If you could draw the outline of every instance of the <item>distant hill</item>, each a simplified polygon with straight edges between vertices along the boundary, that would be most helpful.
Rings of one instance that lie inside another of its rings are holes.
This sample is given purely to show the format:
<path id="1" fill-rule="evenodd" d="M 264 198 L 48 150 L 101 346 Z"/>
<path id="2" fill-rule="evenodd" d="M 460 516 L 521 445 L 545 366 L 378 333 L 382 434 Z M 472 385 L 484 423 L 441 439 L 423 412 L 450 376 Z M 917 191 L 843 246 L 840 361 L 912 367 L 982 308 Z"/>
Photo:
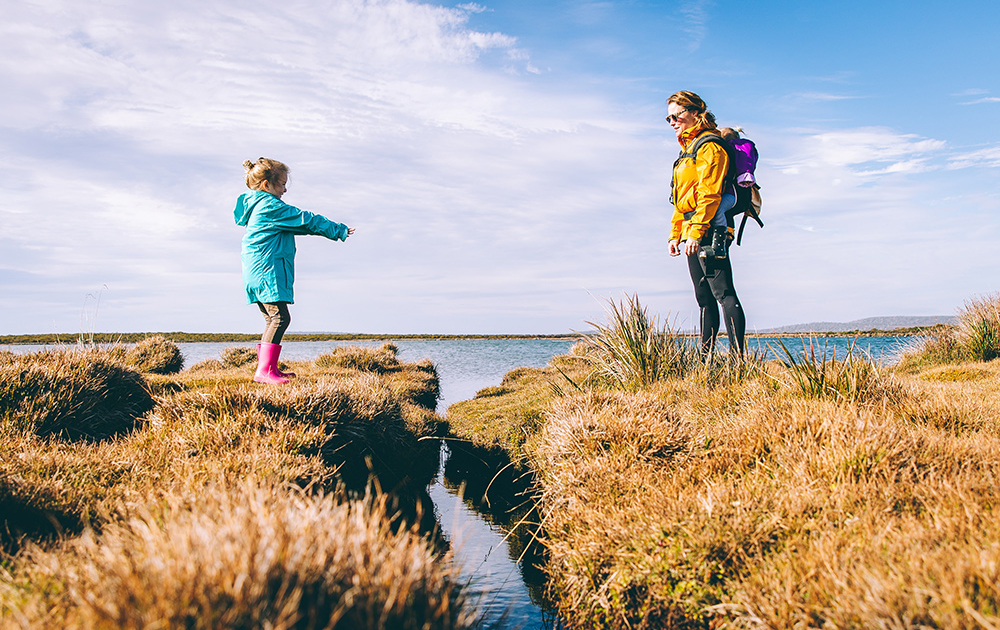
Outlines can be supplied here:
<path id="1" fill-rule="evenodd" d="M 956 323 L 956 316 L 885 316 L 867 318 L 846 322 L 815 322 L 778 327 L 766 331 L 762 330 L 756 332 L 793 333 L 826 332 L 842 332 L 860 330 L 892 330 L 900 328 L 907 328 L 927 326 L 932 326 L 939 323 L 950 324 Z"/>

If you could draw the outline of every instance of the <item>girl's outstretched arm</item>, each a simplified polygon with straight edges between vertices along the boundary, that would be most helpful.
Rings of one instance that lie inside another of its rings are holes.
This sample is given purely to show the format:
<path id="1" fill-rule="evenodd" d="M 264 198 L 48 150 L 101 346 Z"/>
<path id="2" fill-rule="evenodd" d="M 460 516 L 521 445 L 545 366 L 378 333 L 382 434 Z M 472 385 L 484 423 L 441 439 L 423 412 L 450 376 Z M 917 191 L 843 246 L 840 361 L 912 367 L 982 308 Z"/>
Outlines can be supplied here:
<path id="1" fill-rule="evenodd" d="M 334 240 L 345 240 L 354 230 L 343 224 L 332 221 L 321 215 L 309 212 L 276 200 L 279 204 L 271 209 L 269 223 L 280 230 L 302 235 L 319 235 Z"/>

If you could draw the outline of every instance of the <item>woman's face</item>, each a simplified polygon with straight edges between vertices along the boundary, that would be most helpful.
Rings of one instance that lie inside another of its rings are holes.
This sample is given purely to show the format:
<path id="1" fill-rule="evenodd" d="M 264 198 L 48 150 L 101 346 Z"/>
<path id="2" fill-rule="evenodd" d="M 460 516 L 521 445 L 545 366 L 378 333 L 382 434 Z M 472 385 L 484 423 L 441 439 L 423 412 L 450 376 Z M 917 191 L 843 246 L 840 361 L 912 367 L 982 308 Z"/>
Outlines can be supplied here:
<path id="1" fill-rule="evenodd" d="M 668 103 L 668 114 L 666 119 L 675 132 L 676 136 L 680 137 L 682 133 L 696 124 L 695 115 L 683 107 L 675 103 Z"/>

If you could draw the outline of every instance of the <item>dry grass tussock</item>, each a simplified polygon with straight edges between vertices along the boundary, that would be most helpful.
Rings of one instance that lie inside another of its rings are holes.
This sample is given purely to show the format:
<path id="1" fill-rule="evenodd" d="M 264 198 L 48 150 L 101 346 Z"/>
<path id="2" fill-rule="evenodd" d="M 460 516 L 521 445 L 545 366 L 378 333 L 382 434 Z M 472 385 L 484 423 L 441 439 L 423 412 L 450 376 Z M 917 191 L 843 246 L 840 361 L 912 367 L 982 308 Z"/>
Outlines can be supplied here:
<path id="1" fill-rule="evenodd" d="M 183 366 L 183 357 L 177 345 L 161 335 L 156 335 L 145 339 L 124 350 L 123 360 L 128 365 L 138 371 L 155 374 L 173 374 L 179 372 Z"/>
<path id="2" fill-rule="evenodd" d="M 349 368 L 367 372 L 384 373 L 397 368 L 399 364 L 396 357 L 397 347 L 391 343 L 385 343 L 379 348 L 373 348 L 354 346 L 347 346 L 335 348 L 332 352 L 322 355 L 315 360 L 315 364 L 319 367 L 338 367 Z"/>
<path id="3" fill-rule="evenodd" d="M 232 346 L 224 349 L 220 354 L 221 363 L 224 368 L 234 368 L 252 364 L 255 366 L 258 359 L 258 352 L 256 347 L 244 346 Z"/>
<path id="4" fill-rule="evenodd" d="M 97 587 L 106 579 L 132 583 L 136 592 L 113 595 L 138 599 L 162 612 L 173 595 L 186 597 L 195 591 L 175 590 L 157 594 L 153 577 L 142 589 L 138 577 L 111 577 L 143 554 L 131 550 L 116 569 L 105 549 L 124 550 L 152 531 L 148 515 L 161 524 L 163 506 L 205 504 L 216 510 L 238 510 L 245 499 L 215 496 L 226 480 L 259 479 L 279 487 L 301 487 L 346 501 L 349 489 L 363 490 L 371 473 L 378 476 L 382 488 L 427 484 L 437 467 L 438 441 L 419 439 L 439 435 L 443 423 L 424 402 L 437 400 L 439 385 L 432 364 L 399 364 L 393 372 L 382 375 L 345 368 L 321 368 L 305 363 L 292 365 L 299 378 L 284 386 L 264 386 L 249 382 L 252 366 L 182 372 L 175 375 L 140 375 L 121 366 L 113 352 L 94 351 L 72 356 L 46 354 L 20 358 L 3 357 L 2 370 L 17 366 L 19 379 L 5 378 L 0 403 L 6 411 L 0 424 L 0 546 L 10 554 L 0 575 L 0 625 L 18 627 L 23 616 L 51 605 L 67 606 L 64 618 L 81 627 L 115 627 L 117 622 L 101 621 L 117 605 L 88 611 L 80 604 L 70 611 L 68 601 L 119 601 Z M 324 585 L 298 590 L 299 577 L 291 578 L 279 608 L 266 608 L 273 628 L 307 608 L 322 616 L 330 610 L 343 615 L 340 627 L 412 627 L 407 625 L 350 625 L 360 611 L 341 611 L 339 606 L 376 601 L 395 611 L 400 598 L 414 597 L 419 609 L 427 595 L 393 590 L 390 572 L 404 569 L 386 566 L 375 572 L 389 581 L 378 589 L 362 575 L 359 588 L 345 591 L 345 598 L 329 604 Z M 107 404 L 110 394 L 93 372 L 119 374 L 146 396 L 148 411 L 124 431 L 100 440 L 66 440 L 88 425 L 75 415 L 91 397 Z M 40 557 L 56 558 L 70 568 L 47 577 L 30 570 Z M 40 374 L 56 373 L 61 379 L 34 379 L 43 385 L 29 391 L 9 387 L 37 368 Z M 403 543 L 401 538 L 382 538 L 387 547 L 363 562 L 403 561 L 390 546 Z M 91 542 L 61 543 L 90 527 L 103 533 Z M 170 516 L 189 524 L 216 519 L 175 510 Z M 462 605 L 447 588 L 439 594 L 450 601 L 452 619 L 459 619 Z M 42 402 L 65 399 L 65 405 L 49 415 L 38 414 Z M 282 499 L 282 510 L 293 504 L 318 509 L 302 497 Z M 180 619 L 191 600 L 174 600 L 173 620 Z M 35 543 L 54 556 L 23 555 Z M 23 430 L 53 422 L 70 430 Z M 77 375 L 90 387 L 72 397 Z M 247 584 L 236 590 L 270 589 L 275 585 Z M 162 549 L 142 560 L 150 571 Z M 205 627 L 258 627 L 257 623 L 212 626 L 210 616 Z M 237 587 L 227 581 L 214 586 L 222 594 Z M 195 557 L 186 559 L 190 566 L 211 574 Z M 108 532 L 133 542 L 109 543 Z M 320 599 L 293 604 L 296 594 Z M 249 603 L 248 616 L 266 609 Z M 221 600 L 191 602 L 210 608 Z M 223 541 L 239 528 L 219 531 Z M 326 580 L 342 567 L 326 567 Z M 242 540 L 252 550 L 258 542 L 251 537 Z M 165 530 L 147 535 L 160 541 Z M 70 586 L 95 590 L 62 591 Z M 313 627 L 306 620 L 293 627 Z M 433 564 L 433 554 L 420 562 Z"/>
<path id="5" fill-rule="evenodd" d="M 475 622 L 463 582 L 417 530 L 396 525 L 383 499 L 369 497 L 345 502 L 330 496 L 310 495 L 286 486 L 247 481 L 229 485 L 213 485 L 199 496 L 173 497 L 163 506 L 139 508 L 102 528 L 100 534 L 90 531 L 51 550 L 31 548 L 5 588 L 22 594 L 18 608 L 0 626 L 41 628 L 127 628 L 176 627 L 213 629 L 236 628 L 470 628 Z"/>
<path id="6" fill-rule="evenodd" d="M 999 367 L 979 363 L 975 379 L 958 380 L 900 377 L 865 398 L 832 394 L 813 396 L 798 386 L 793 367 L 771 364 L 736 384 L 712 387 L 696 377 L 664 381 L 635 392 L 587 392 L 565 397 L 552 406 L 532 457 L 543 487 L 541 503 L 549 539 L 553 591 L 570 622 L 585 627 L 627 628 L 786 627 L 928 627 L 971 628 L 1000 626 L 1000 426 Z"/>
<path id="7" fill-rule="evenodd" d="M 35 434 L 42 437 L 59 436 L 76 439 L 103 439 L 129 431 L 135 426 L 141 416 L 153 408 L 154 402 L 146 388 L 143 378 L 127 367 L 115 353 L 89 349 L 50 351 L 27 355 L 7 354 L 0 358 L 0 433 L 8 435 L 14 432 Z"/>

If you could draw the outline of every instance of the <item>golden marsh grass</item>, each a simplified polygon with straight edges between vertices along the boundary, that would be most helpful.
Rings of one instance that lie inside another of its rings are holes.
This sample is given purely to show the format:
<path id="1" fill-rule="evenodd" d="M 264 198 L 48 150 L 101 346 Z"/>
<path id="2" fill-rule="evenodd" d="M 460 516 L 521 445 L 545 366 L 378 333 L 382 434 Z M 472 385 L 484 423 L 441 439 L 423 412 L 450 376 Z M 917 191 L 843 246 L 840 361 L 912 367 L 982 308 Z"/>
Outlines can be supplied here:
<path id="1" fill-rule="evenodd" d="M 434 365 L 398 363 L 380 373 L 345 367 L 292 362 L 299 377 L 283 387 L 251 384 L 252 363 L 226 369 L 221 362 L 174 374 L 138 374 L 122 366 L 120 352 L 89 350 L 22 357 L 3 355 L 0 364 L 4 370 L 37 364 L 64 380 L 36 378 L 34 391 L 3 389 L 5 414 L 0 425 L 0 541 L 8 554 L 0 567 L 0 627 L 99 628 L 197 627 L 466 628 L 476 621 L 463 584 L 439 549 L 386 505 L 387 496 L 363 494 L 373 474 L 382 488 L 426 486 L 437 466 L 438 440 L 444 424 L 432 411 L 440 390 Z M 83 395 L 112 401 L 136 387 L 150 403 L 142 413 L 130 412 L 127 429 L 95 439 L 67 439 L 107 420 L 80 422 L 70 413 Z M 59 411 L 24 400 L 63 400 L 70 402 Z M 79 372 L 97 393 L 69 388 Z M 65 426 L 60 430 L 26 430 L 45 425 L 51 415 Z M 94 379 L 93 371 L 129 377 Z"/>
<path id="2" fill-rule="evenodd" d="M 830 357 L 808 353 L 772 362 L 753 357 L 738 365 L 706 363 L 685 373 L 640 384 L 621 379 L 581 379 L 581 390 L 563 390 L 533 403 L 543 407 L 541 420 L 519 425 L 520 410 L 505 403 L 544 389 L 544 372 L 519 372 L 502 393 L 476 398 L 483 414 L 497 413 L 509 433 L 523 432 L 510 457 L 527 457 L 539 483 L 539 506 L 549 558 L 550 593 L 572 628 L 1000 628 L 1000 364 L 979 361 L 923 362 L 898 368 L 878 366 L 865 356 Z"/>

